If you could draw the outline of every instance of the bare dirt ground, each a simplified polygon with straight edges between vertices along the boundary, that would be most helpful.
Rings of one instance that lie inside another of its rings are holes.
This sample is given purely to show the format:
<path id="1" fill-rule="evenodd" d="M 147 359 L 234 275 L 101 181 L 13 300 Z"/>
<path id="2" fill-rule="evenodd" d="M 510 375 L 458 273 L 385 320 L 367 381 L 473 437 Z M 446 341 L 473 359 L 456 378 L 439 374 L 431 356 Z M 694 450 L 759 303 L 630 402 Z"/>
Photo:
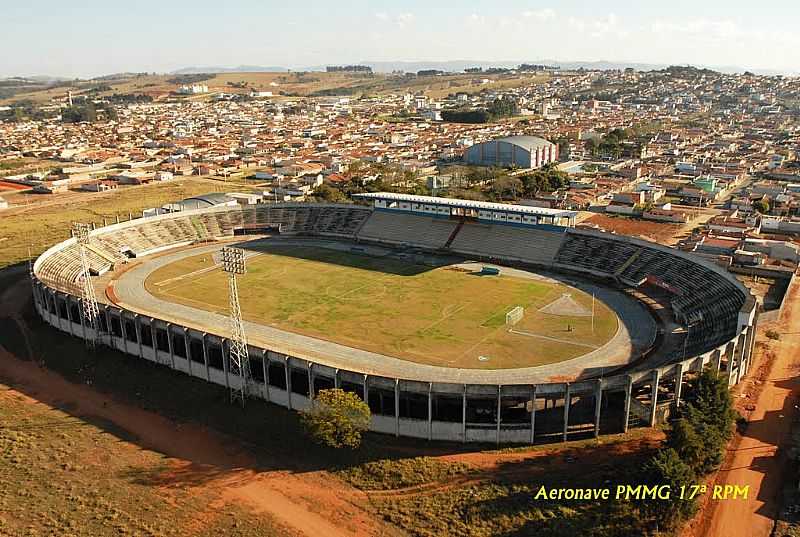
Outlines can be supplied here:
<path id="1" fill-rule="evenodd" d="M 597 214 L 585 220 L 585 223 L 596 225 L 610 232 L 614 232 L 623 235 L 645 238 L 649 240 L 658 242 L 667 237 L 671 236 L 681 230 L 683 226 L 679 224 L 662 223 L 640 219 L 624 217 L 625 216 L 613 217 L 602 214 Z"/>
<path id="2" fill-rule="evenodd" d="M 214 492 L 219 500 L 210 504 L 208 512 L 199 514 L 198 524 L 213 516 L 226 504 L 242 503 L 250 507 L 253 513 L 265 513 L 301 535 L 318 536 L 386 535 L 388 530 L 368 513 L 365 506 L 366 496 L 323 472 L 298 474 L 286 472 L 258 472 L 254 454 L 246 446 L 234 439 L 191 423 L 178 423 L 151 412 L 120 402 L 85 385 L 73 384 L 55 373 L 42 368 L 34 361 L 20 359 L 0 347 L 0 378 L 28 396 L 30 404 L 40 403 L 69 409 L 72 416 L 106 420 L 126 432 L 125 436 L 137 439 L 129 445 L 131 450 L 148 449 L 168 456 L 169 468 L 160 474 L 147 477 L 152 484 L 166 491 L 170 490 Z M 28 287 L 23 280 L 19 283 L 4 289 L 0 298 L 0 314 L 23 322 L 15 309 L 27 299 Z"/>
<path id="3" fill-rule="evenodd" d="M 700 513 L 684 533 L 684 537 L 766 537 L 771 535 L 778 508 L 778 497 L 784 476 L 782 470 L 785 464 L 781 450 L 791 428 L 792 416 L 796 410 L 800 364 L 800 286 L 793 286 L 782 316 L 772 327 L 760 326 L 762 332 L 770 328 L 781 333 L 780 340 L 772 343 L 766 352 L 761 352 L 747 379 L 736 391 L 746 396 L 738 399 L 739 410 L 747 419 L 747 428 L 732 440 L 726 459 L 713 481 L 717 485 L 729 485 L 750 486 L 747 500 L 706 501 Z"/>

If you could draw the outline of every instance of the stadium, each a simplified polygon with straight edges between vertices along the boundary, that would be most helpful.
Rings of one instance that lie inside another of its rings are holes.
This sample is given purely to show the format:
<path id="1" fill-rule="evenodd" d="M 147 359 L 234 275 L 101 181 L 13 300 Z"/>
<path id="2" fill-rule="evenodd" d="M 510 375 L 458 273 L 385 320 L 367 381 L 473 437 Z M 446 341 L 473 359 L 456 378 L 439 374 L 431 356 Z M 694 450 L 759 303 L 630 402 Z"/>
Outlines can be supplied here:
<path id="1" fill-rule="evenodd" d="M 362 205 L 279 203 L 193 209 L 122 222 L 91 230 L 79 245 L 75 236 L 47 250 L 33 263 L 34 303 L 45 323 L 79 338 L 102 342 L 122 352 L 290 409 L 305 409 L 318 390 L 336 387 L 359 394 L 370 405 L 373 431 L 422 439 L 505 444 L 563 441 L 655 425 L 681 400 L 682 391 L 704 367 L 714 368 L 736 384 L 751 363 L 758 305 L 747 289 L 723 267 L 684 252 L 634 238 L 576 228 L 573 211 L 389 193 L 356 194 Z M 219 265 L 222 246 L 243 248 L 248 270 L 238 278 L 249 365 L 242 374 L 232 367 L 226 276 Z M 84 316 L 84 267 L 100 308 L 96 331 Z"/>

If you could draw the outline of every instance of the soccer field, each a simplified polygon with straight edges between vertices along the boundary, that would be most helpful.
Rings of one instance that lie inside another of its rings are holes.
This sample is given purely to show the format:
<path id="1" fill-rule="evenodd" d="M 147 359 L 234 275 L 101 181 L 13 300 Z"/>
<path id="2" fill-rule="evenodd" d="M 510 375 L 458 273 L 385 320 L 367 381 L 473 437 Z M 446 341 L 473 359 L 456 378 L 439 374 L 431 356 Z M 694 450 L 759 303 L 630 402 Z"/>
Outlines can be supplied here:
<path id="1" fill-rule="evenodd" d="M 598 349 L 616 334 L 618 323 L 615 313 L 599 300 L 595 302 L 594 332 L 591 327 L 592 296 L 559 283 L 526 277 L 478 275 L 456 267 L 428 267 L 392 257 L 377 257 L 317 247 L 268 245 L 248 259 L 248 272 L 238 280 L 244 318 L 280 329 L 412 361 L 448 367 L 494 369 L 534 366 L 566 360 Z M 154 271 L 144 284 L 150 293 L 163 299 L 221 313 L 228 312 L 227 278 L 209 253 L 185 258 Z M 525 308 L 522 320 L 514 325 L 506 325 L 506 313 L 518 306 Z"/>

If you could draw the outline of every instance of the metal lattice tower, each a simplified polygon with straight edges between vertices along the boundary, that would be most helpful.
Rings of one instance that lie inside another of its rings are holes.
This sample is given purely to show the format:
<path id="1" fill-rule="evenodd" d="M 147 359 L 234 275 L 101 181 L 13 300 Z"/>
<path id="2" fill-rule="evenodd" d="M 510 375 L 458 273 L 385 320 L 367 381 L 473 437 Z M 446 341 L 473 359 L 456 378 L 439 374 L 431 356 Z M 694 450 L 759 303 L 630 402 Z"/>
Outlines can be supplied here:
<path id="1" fill-rule="evenodd" d="M 81 272 L 80 279 L 82 288 L 81 305 L 86 329 L 86 344 L 93 348 L 99 336 L 99 308 L 90 274 L 90 266 L 87 253 L 87 246 L 89 242 L 89 233 L 92 227 L 88 224 L 80 223 L 73 223 L 73 234 L 79 247 L 81 266 Z"/>
<path id="2" fill-rule="evenodd" d="M 221 251 L 221 257 L 223 269 L 228 274 L 229 290 L 229 313 L 230 331 L 229 358 L 229 374 L 240 379 L 239 389 L 231 388 L 231 402 L 239 400 L 244 407 L 248 392 L 249 366 L 249 359 L 247 343 L 241 312 L 238 289 L 237 276 L 245 274 L 246 270 L 244 249 L 230 247 L 223 247 Z"/>

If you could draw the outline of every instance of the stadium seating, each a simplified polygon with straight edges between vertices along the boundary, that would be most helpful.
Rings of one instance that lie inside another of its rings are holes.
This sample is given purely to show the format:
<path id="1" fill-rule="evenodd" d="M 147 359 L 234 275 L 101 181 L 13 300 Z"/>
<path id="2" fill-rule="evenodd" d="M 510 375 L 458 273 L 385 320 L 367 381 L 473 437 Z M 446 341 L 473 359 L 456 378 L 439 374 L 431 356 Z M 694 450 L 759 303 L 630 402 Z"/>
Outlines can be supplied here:
<path id="1" fill-rule="evenodd" d="M 607 235 L 569 232 L 555 259 L 557 265 L 567 269 L 583 271 L 618 279 L 626 285 L 635 287 L 646 281 L 648 276 L 653 276 L 666 287 L 672 290 L 671 306 L 676 320 L 682 324 L 691 326 L 687 343 L 687 352 L 702 352 L 730 339 L 736 332 L 739 312 L 746 298 L 743 292 L 731 281 L 712 269 L 699 262 L 660 248 L 647 246 L 624 238 Z"/>
<path id="2" fill-rule="evenodd" d="M 317 204 L 265 204 L 137 220 L 93 232 L 87 253 L 91 274 L 98 275 L 127 260 L 128 256 L 142 256 L 155 251 L 181 245 L 233 236 L 235 228 L 279 228 L 281 233 L 330 236 L 436 249 L 448 249 L 455 253 L 511 261 L 517 261 L 588 273 L 615 280 L 633 288 L 648 280 L 670 291 L 672 311 L 677 321 L 690 327 L 686 352 L 694 354 L 711 349 L 734 336 L 738 325 L 738 314 L 747 299 L 745 293 L 729 278 L 703 263 L 672 250 L 624 237 L 590 231 L 570 230 L 565 233 L 547 229 L 458 221 L 404 213 L 395 213 L 351 205 Z M 77 244 L 69 244 L 45 257 L 36 270 L 38 278 L 63 292 L 80 292 L 81 262 Z"/>
<path id="3" fill-rule="evenodd" d="M 459 222 L 453 220 L 413 215 L 405 213 L 392 213 L 384 211 L 375 211 L 358 233 L 358 239 L 401 245 L 408 245 L 434 249 L 442 249 Z"/>
<path id="4" fill-rule="evenodd" d="M 563 238 L 563 233 L 553 231 L 519 227 L 500 224 L 485 224 L 468 222 L 464 224 L 450 245 L 452 251 L 465 254 L 516 260 L 541 265 L 550 265 L 559 249 Z"/>
<path id="5" fill-rule="evenodd" d="M 115 226 L 92 234 L 87 253 L 91 274 L 98 275 L 113 268 L 116 264 L 127 262 L 129 256 L 141 257 L 158 250 L 181 245 L 233 236 L 235 228 L 265 226 L 280 226 L 281 233 L 295 233 L 352 238 L 372 213 L 371 209 L 352 205 L 280 204 L 261 205 L 191 214 L 176 213 L 167 217 L 141 219 L 122 226 Z M 78 246 L 73 244 L 53 253 L 40 268 L 38 276 L 43 280 L 66 292 L 77 292 L 80 287 L 81 264 Z"/>

